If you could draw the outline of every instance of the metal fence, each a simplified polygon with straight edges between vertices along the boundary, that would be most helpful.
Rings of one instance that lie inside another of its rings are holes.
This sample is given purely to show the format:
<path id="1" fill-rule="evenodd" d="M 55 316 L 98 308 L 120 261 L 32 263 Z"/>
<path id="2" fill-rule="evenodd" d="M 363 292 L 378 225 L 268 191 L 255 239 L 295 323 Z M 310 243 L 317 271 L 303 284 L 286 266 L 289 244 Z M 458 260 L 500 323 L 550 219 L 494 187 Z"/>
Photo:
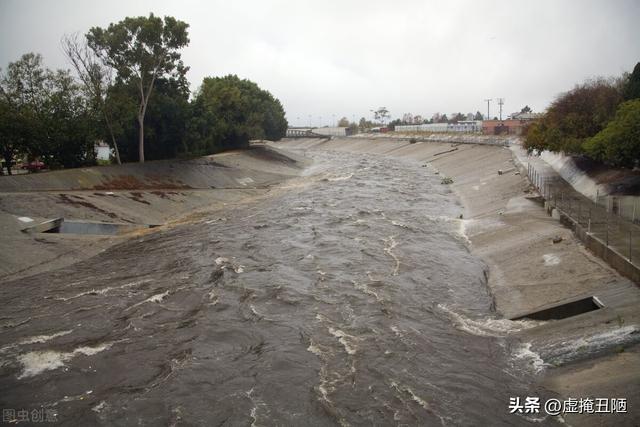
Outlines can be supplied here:
<path id="1" fill-rule="evenodd" d="M 636 211 L 636 198 L 598 195 L 592 199 L 585 196 L 578 192 L 559 176 L 536 169 L 533 165 L 529 164 L 528 171 L 529 180 L 543 197 L 550 208 L 557 209 L 583 228 L 590 235 L 597 238 L 608 247 L 613 249 L 635 265 L 640 267 L 640 221 L 637 217 L 640 213 Z"/>

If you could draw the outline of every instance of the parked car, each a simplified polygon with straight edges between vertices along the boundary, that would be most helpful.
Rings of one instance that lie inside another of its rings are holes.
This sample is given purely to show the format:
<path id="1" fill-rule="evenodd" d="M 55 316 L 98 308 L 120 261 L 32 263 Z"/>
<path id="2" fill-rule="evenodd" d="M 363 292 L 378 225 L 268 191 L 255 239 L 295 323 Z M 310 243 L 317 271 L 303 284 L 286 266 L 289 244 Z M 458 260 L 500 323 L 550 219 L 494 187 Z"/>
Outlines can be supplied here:
<path id="1" fill-rule="evenodd" d="M 45 164 L 42 162 L 37 160 L 27 163 L 25 163 L 21 165 L 21 169 L 27 170 L 30 171 L 37 171 L 45 169 Z"/>

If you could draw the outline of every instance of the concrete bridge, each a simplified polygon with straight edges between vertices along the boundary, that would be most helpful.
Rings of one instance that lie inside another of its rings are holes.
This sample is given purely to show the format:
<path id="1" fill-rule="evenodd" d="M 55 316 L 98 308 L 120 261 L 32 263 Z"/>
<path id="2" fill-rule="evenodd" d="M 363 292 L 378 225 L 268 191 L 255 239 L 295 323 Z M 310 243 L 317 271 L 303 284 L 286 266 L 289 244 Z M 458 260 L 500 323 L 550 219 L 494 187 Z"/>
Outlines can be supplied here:
<path id="1" fill-rule="evenodd" d="M 290 138 L 327 138 L 327 136 L 319 134 L 314 132 L 310 129 L 297 129 L 287 128 L 285 137 Z"/>

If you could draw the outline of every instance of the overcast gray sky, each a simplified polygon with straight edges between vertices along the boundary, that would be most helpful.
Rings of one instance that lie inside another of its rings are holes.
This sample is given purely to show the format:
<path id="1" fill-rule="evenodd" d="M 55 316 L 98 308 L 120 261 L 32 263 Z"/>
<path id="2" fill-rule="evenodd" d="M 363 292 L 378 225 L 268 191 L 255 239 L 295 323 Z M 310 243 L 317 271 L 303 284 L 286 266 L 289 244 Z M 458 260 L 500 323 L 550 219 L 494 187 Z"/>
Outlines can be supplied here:
<path id="1" fill-rule="evenodd" d="M 256 82 L 281 100 L 291 124 L 309 124 L 309 114 L 314 125 L 331 123 L 334 117 L 371 117 L 370 110 L 385 105 L 396 118 L 407 112 L 429 117 L 436 112 L 444 113 L 486 111 L 485 98 L 505 97 L 505 113 L 511 113 L 528 104 L 536 111 L 543 111 L 557 94 L 590 77 L 618 75 L 633 68 L 640 59 L 640 0 L 565 1 L 556 0 L 516 1 L 425 1 L 411 0 L 293 1 L 216 1 L 164 0 L 158 1 L 0 0 L 0 68 L 30 51 L 41 53 L 49 68 L 69 68 L 60 48 L 60 38 L 64 33 L 85 32 L 92 26 L 106 26 L 125 17 L 149 14 L 171 15 L 190 24 L 190 44 L 183 52 L 184 62 L 192 68 L 187 75 L 193 89 L 197 88 L 204 77 L 233 73 Z M 497 114 L 495 100 L 490 115 Z"/>

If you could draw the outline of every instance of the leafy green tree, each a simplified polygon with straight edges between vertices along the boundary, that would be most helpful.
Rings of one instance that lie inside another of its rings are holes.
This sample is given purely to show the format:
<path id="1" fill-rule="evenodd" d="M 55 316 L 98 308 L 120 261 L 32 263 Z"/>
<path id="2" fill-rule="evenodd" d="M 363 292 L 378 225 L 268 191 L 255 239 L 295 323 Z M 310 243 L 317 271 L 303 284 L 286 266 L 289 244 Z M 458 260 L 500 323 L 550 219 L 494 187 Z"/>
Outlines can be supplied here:
<path id="1" fill-rule="evenodd" d="M 583 145 L 586 140 L 594 136 L 603 129 L 615 114 L 616 109 L 621 100 L 621 93 L 612 82 L 601 79 L 597 79 L 582 84 L 556 98 L 538 124 L 531 127 L 525 138 L 524 145 L 529 151 L 536 150 L 547 150 L 572 154 L 583 154 Z"/>
<path id="2" fill-rule="evenodd" d="M 241 79 L 234 75 L 230 75 L 223 77 L 211 77 L 205 78 L 192 103 L 192 115 L 189 125 L 189 151 L 198 154 L 212 153 L 226 149 L 246 147 L 251 139 L 263 139 L 276 140 L 284 137 L 288 125 L 285 117 L 285 113 L 280 101 L 272 96 L 268 91 L 260 89 L 258 85 L 246 79 Z"/>
<path id="3" fill-rule="evenodd" d="M 41 55 L 32 53 L 24 54 L 19 60 L 9 64 L 6 71 L 0 78 L 0 93 L 2 97 L 1 121 L 2 145 L 3 156 L 9 173 L 14 160 L 14 156 L 21 155 L 37 156 L 44 152 L 49 138 L 45 124 L 46 120 L 46 107 L 48 95 L 47 83 L 50 78 L 51 72 L 43 67 Z"/>
<path id="4" fill-rule="evenodd" d="M 6 163 L 11 164 L 12 160 L 7 161 L 8 157 L 24 154 L 31 158 L 40 158 L 50 166 L 74 167 L 93 163 L 93 146 L 95 139 L 95 123 L 92 110 L 80 87 L 76 84 L 68 71 L 59 70 L 55 72 L 43 67 L 41 55 L 30 53 L 24 55 L 17 61 L 9 64 L 7 71 L 0 79 L 0 92 L 2 96 L 1 122 L 3 139 L 2 148 Z"/>
<path id="5" fill-rule="evenodd" d="M 74 80 L 68 70 L 59 70 L 54 73 L 50 73 L 48 80 L 48 96 L 45 103 L 46 109 L 43 117 L 48 139 L 43 151 L 44 159 L 50 166 L 55 167 L 61 166 L 66 168 L 77 167 L 95 163 L 95 154 L 94 150 L 95 142 L 98 136 L 95 130 L 99 119 L 97 115 L 98 110 L 92 109 L 90 99 L 86 97 L 81 88 Z"/>
<path id="6" fill-rule="evenodd" d="M 609 122 L 605 128 L 585 143 L 584 148 L 586 153 L 591 157 L 595 159 L 614 166 L 631 167 L 637 166 L 640 161 L 640 99 L 634 99 L 625 102 L 620 105 L 613 120 Z"/>
<path id="7" fill-rule="evenodd" d="M 349 125 L 349 119 L 348 121 L 347 117 L 342 117 L 338 122 L 338 127 L 348 127 Z"/>
<path id="8" fill-rule="evenodd" d="M 164 77 L 184 78 L 187 69 L 181 60 L 180 50 L 189 43 L 187 24 L 172 17 L 159 18 L 150 13 L 149 17 L 129 17 L 105 29 L 98 27 L 91 28 L 86 36 L 90 47 L 101 59 L 103 63 L 117 71 L 119 79 L 130 82 L 136 86 L 139 95 L 138 100 L 137 118 L 139 129 L 139 161 L 143 163 L 145 158 L 144 143 L 144 121 L 152 91 L 157 80 Z"/>
<path id="9" fill-rule="evenodd" d="M 532 110 L 528 105 L 524 105 L 526 106 L 522 108 L 520 112 L 521 113 L 531 113 L 532 111 Z"/>
<path id="10" fill-rule="evenodd" d="M 30 110 L 26 109 L 18 110 L 3 97 L 0 100 L 0 154 L 4 161 L 4 165 L 7 169 L 7 173 L 11 176 L 13 167 L 16 157 L 27 153 L 30 141 L 32 140 L 32 132 L 38 128 L 38 122 Z M 0 168 L 0 175 L 2 171 Z"/>
<path id="11" fill-rule="evenodd" d="M 477 111 L 474 117 L 474 120 L 483 120 L 483 116 L 481 112 L 479 111 Z"/>
<path id="12" fill-rule="evenodd" d="M 629 75 L 628 80 L 623 90 L 623 95 L 625 100 L 628 100 L 640 98 L 640 61 L 634 68 L 632 73 Z"/>
<path id="13" fill-rule="evenodd" d="M 187 151 L 185 144 L 186 130 L 186 125 L 190 118 L 191 110 L 188 100 L 189 96 L 189 90 L 185 82 L 163 78 L 157 80 L 154 90 L 153 102 L 149 104 L 145 119 L 145 160 L 152 160 L 173 158 Z M 109 93 L 109 103 L 118 108 L 113 111 L 114 134 L 119 142 L 121 157 L 123 161 L 137 161 L 139 154 L 137 112 L 137 87 L 131 82 L 115 82 Z"/>

